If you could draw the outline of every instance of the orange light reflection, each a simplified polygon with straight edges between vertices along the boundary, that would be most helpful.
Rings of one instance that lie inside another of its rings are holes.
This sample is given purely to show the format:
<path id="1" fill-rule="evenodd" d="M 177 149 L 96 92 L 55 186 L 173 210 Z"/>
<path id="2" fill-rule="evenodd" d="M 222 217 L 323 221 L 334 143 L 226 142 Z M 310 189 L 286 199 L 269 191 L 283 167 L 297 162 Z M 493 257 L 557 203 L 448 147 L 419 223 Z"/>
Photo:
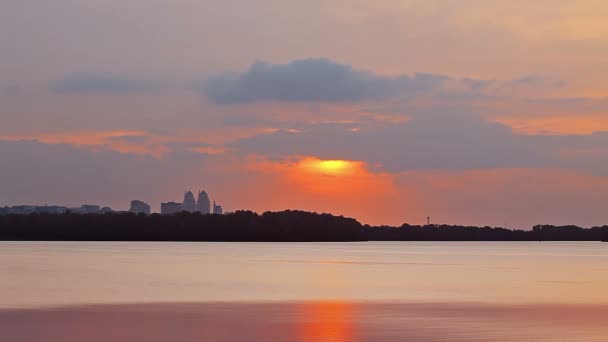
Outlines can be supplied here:
<path id="1" fill-rule="evenodd" d="M 353 318 L 354 304 L 346 302 L 323 301 L 325 302 L 316 302 L 304 305 L 302 311 L 302 322 L 298 328 L 298 341 L 305 342 L 345 342 L 354 340 L 354 327 Z"/>

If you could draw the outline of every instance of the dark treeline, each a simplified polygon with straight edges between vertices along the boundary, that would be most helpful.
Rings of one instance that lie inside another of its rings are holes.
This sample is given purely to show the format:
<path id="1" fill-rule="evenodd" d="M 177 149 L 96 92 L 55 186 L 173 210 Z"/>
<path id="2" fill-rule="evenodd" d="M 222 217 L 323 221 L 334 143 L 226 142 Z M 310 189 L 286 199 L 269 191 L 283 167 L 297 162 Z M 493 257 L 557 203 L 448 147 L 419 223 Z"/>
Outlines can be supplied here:
<path id="1" fill-rule="evenodd" d="M 405 224 L 400 227 L 378 227 L 364 226 L 362 235 L 365 240 L 376 241 L 597 241 L 608 240 L 608 226 L 588 228 L 583 228 L 576 226 L 563 226 L 541 225 L 534 226 L 532 230 L 513 230 L 502 228 L 443 225 L 414 226 Z"/>
<path id="2" fill-rule="evenodd" d="M 196 213 L 182 213 L 167 216 L 155 214 L 149 216 L 126 213 L 117 213 L 94 215 L 65 214 L 61 215 L 41 214 L 0 216 L 0 240 L 53 241 L 593 241 L 608 240 L 608 226 L 590 228 L 586 229 L 575 226 L 561 226 L 539 225 L 530 230 L 511 230 L 502 228 L 438 225 L 414 226 L 405 224 L 399 227 L 362 225 L 354 219 L 337 216 L 299 211 L 268 212 L 260 215 L 249 211 L 241 211 L 228 215 L 203 215 Z"/>
<path id="3" fill-rule="evenodd" d="M 147 216 L 128 213 L 96 214 L 79 215 L 75 214 L 53 215 L 41 214 L 0 216 L 0 240 L 85 241 L 357 241 L 361 240 L 361 225 L 354 219 L 334 216 L 327 214 L 317 214 L 299 211 L 268 212 L 261 215 L 248 211 L 240 211 L 227 215 L 205 215 L 185 212 L 173 215 L 154 214 Z"/>

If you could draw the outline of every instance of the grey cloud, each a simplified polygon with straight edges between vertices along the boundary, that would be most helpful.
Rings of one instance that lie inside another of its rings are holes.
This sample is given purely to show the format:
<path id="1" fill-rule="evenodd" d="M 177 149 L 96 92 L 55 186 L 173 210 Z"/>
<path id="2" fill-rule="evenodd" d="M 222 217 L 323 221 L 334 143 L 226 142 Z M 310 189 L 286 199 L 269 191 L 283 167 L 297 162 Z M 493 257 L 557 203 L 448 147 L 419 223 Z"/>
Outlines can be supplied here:
<path id="1" fill-rule="evenodd" d="M 226 115 L 223 119 L 223 123 L 228 126 L 240 126 L 253 127 L 266 125 L 269 126 L 277 125 L 271 119 L 263 117 L 262 115 L 257 115 L 250 113 L 244 114 L 238 114 Z"/>
<path id="2" fill-rule="evenodd" d="M 542 75 L 532 74 L 510 80 L 502 81 L 496 81 L 492 83 L 492 87 L 488 87 L 488 93 L 497 96 L 508 97 L 506 98 L 517 97 L 523 98 L 530 97 L 534 98 L 536 93 L 536 95 L 557 90 L 568 85 L 568 83 L 564 80 Z"/>
<path id="3" fill-rule="evenodd" d="M 53 84 L 51 88 L 54 92 L 61 93 L 84 93 L 91 92 L 114 93 L 137 92 L 152 91 L 160 88 L 160 85 L 150 81 L 132 79 L 125 77 L 103 74 L 77 74 L 62 79 Z"/>
<path id="4" fill-rule="evenodd" d="M 450 78 L 446 76 L 420 73 L 413 76 L 404 75 L 396 77 L 381 76 L 368 71 L 356 69 L 349 65 L 336 63 L 327 59 L 303 59 L 293 61 L 287 64 L 269 64 L 258 61 L 252 64 L 248 70 L 242 73 L 225 74 L 214 77 L 204 84 L 203 89 L 209 98 L 218 104 L 241 104 L 262 101 L 306 102 L 350 102 L 383 99 L 395 96 L 409 96 L 419 93 L 437 90 Z M 479 83 L 475 83 L 472 87 L 479 87 Z"/>
<path id="5" fill-rule="evenodd" d="M 131 143 L 142 143 L 146 142 L 150 140 L 150 136 L 136 135 L 121 135 L 123 136 L 119 136 L 109 137 L 108 140 L 111 141 L 121 141 Z"/>
<path id="6" fill-rule="evenodd" d="M 518 78 L 509 82 L 509 84 L 514 85 L 526 85 L 533 86 L 554 87 L 558 88 L 566 86 L 568 84 L 565 80 L 557 79 L 540 75 L 529 75 L 522 77 Z"/>
<path id="7" fill-rule="evenodd" d="M 297 133 L 281 131 L 240 140 L 234 143 L 234 147 L 244 152 L 265 154 L 273 158 L 281 158 L 294 155 L 311 155 L 329 159 L 342 159 L 363 160 L 372 165 L 381 164 L 386 171 L 395 172 L 410 170 L 456 170 L 502 168 L 541 168 L 550 167 L 583 169 L 591 173 L 608 174 L 608 134 L 579 135 L 569 136 L 533 136 L 515 134 L 509 127 L 499 123 L 487 122 L 472 117 L 443 115 L 439 117 L 430 115 L 417 117 L 409 122 L 368 129 L 364 127 L 357 131 L 338 125 L 316 125 Z M 572 151 L 571 149 L 604 151 L 603 158 L 596 155 L 575 154 L 571 156 L 561 154 L 562 151 Z"/>
<path id="8" fill-rule="evenodd" d="M 481 80 L 469 78 L 466 78 L 461 80 L 462 83 L 467 86 L 470 87 L 471 90 L 476 91 L 482 91 L 492 83 L 492 81 L 485 80 Z"/>

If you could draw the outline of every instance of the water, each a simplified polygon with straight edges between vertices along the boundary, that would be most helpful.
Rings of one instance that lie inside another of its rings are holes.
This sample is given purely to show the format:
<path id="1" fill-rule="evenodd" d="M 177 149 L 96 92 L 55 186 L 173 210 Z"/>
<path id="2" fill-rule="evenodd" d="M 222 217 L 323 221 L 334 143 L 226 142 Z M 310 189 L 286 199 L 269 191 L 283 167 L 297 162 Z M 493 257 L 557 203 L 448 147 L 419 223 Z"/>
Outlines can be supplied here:
<path id="1" fill-rule="evenodd" d="M 608 303 L 608 244 L 589 242 L 546 243 L 527 242 L 381 242 L 359 243 L 127 243 L 1 242 L 0 247 L 0 307 L 38 307 L 52 305 L 167 302 L 338 300 L 359 301 L 397 301 L 411 303 L 540 303 L 555 304 Z"/>
<path id="2" fill-rule="evenodd" d="M 608 244 L 592 242 L 397 242 L 327 243 L 130 243 L 0 242 L 0 340 L 31 341 L 44 334 L 45 341 L 170 340 L 167 336 L 187 332 L 180 341 L 469 341 L 519 341 L 523 340 L 606 341 L 608 337 L 603 318 L 608 316 Z M 79 322 L 79 330 L 74 327 L 74 319 Z M 107 319 L 122 315 L 123 319 Z"/>

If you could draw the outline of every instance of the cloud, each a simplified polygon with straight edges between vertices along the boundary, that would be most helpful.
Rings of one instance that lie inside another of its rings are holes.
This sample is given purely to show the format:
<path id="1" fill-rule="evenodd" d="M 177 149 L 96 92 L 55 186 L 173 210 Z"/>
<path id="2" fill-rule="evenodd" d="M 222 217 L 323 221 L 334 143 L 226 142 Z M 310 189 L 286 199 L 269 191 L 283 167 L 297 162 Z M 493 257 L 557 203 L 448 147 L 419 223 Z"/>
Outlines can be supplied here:
<path id="1" fill-rule="evenodd" d="M 240 140 L 234 143 L 234 147 L 246 153 L 262 154 L 274 158 L 283 158 L 295 155 L 313 155 L 325 159 L 347 159 L 364 161 L 371 165 L 380 165 L 382 171 L 399 172 L 411 170 L 458 170 L 512 168 L 575 168 L 598 174 L 608 174 L 608 148 L 608 133 L 598 133 L 590 135 L 553 136 L 549 135 L 538 136 L 517 134 L 506 125 L 460 114 L 452 116 L 444 114 L 440 116 L 418 116 L 405 123 L 395 123 L 378 127 L 353 129 L 353 125 L 324 124 L 301 127 L 299 133 L 284 130 Z M 577 153 L 573 151 L 588 151 L 585 153 Z"/>
<path id="2" fill-rule="evenodd" d="M 417 98 L 430 100 L 439 105 L 443 102 L 465 101 L 469 104 L 479 99 L 514 98 L 524 98 L 535 94 L 542 96 L 564 87 L 567 83 L 563 80 L 537 75 L 530 75 L 510 80 L 486 80 L 467 77 L 457 78 L 438 74 L 417 72 L 412 75 L 385 76 L 366 70 L 359 69 L 347 64 L 341 64 L 328 59 L 300 59 L 284 64 L 272 64 L 260 61 L 254 62 L 246 71 L 235 73 L 224 73 L 211 78 L 200 87 L 213 102 L 220 104 L 249 104 L 259 102 L 310 103 L 353 103 L 385 100 L 409 101 Z"/>
<path id="3" fill-rule="evenodd" d="M 161 86 L 149 81 L 138 80 L 120 76 L 101 74 L 78 74 L 67 77 L 56 82 L 51 87 L 52 91 L 59 93 L 88 93 L 92 92 L 101 93 L 119 93 L 142 92 L 150 91 L 158 89 Z"/>
<path id="4" fill-rule="evenodd" d="M 34 135 L 18 135 L 8 136 L 0 135 L 0 141 L 35 141 L 47 144 L 64 144 L 84 148 L 88 148 L 92 150 L 107 149 L 123 153 L 129 153 L 154 156 L 159 158 L 167 154 L 170 150 L 167 143 L 170 139 L 170 137 L 155 135 L 145 131 L 138 131 L 119 130 L 115 131 L 90 131 L 59 133 L 53 133 Z"/>
<path id="5" fill-rule="evenodd" d="M 293 61 L 287 64 L 270 64 L 259 61 L 253 63 L 248 70 L 242 73 L 227 73 L 214 77 L 204 84 L 203 89 L 209 98 L 217 104 L 242 104 L 263 101 L 302 102 L 353 102 L 385 99 L 396 96 L 411 96 L 419 93 L 436 91 L 451 79 L 447 76 L 419 73 L 412 76 L 403 75 L 395 77 L 383 76 L 367 71 L 356 69 L 349 65 L 336 63 L 328 59 L 303 59 Z M 471 89 L 480 88 L 480 81 L 474 82 L 468 80 L 464 85 Z"/>

